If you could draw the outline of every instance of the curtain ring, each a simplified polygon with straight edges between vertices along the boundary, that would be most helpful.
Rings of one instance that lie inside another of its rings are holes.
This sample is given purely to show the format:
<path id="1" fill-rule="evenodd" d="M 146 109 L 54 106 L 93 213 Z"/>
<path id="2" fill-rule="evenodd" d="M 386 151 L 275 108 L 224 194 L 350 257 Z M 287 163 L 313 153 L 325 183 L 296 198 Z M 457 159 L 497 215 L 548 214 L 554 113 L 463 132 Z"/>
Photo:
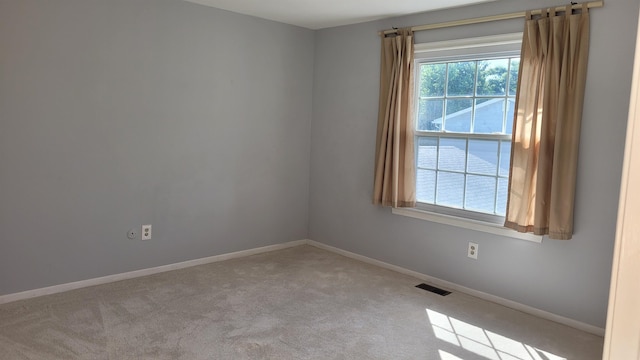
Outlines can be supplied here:
<path id="1" fill-rule="evenodd" d="M 531 20 L 532 18 L 532 13 L 529 9 L 527 12 L 526 10 L 525 17 L 527 20 Z"/>

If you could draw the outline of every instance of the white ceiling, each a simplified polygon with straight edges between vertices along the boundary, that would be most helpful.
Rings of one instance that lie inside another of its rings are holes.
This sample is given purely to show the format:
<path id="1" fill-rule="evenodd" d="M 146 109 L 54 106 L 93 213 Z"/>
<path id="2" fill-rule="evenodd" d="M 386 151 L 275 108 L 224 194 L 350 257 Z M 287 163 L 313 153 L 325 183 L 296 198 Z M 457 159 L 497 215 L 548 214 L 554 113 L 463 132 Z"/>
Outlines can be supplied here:
<path id="1" fill-rule="evenodd" d="M 225 0 L 184 0 L 191 2 L 258 17 L 303 27 L 315 30 L 330 27 L 357 23 L 391 17 L 485 2 L 496 0 L 359 0 Z"/>

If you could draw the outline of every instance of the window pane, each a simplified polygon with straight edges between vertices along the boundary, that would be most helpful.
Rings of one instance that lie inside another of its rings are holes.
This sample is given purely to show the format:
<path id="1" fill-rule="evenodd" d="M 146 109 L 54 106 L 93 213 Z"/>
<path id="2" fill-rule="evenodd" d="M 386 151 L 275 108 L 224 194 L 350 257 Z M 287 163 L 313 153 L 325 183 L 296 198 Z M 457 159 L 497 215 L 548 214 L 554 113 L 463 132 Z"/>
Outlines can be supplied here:
<path id="1" fill-rule="evenodd" d="M 467 175 L 467 179 L 465 199 L 465 209 L 480 211 L 488 213 L 494 213 L 494 206 L 496 186 L 496 178 L 492 177 L 472 175 Z"/>
<path id="2" fill-rule="evenodd" d="M 490 60 L 478 61 L 477 96 L 486 96 L 488 95 L 493 96 L 505 95 L 507 90 L 507 83 L 509 59 L 497 59 L 495 60 Z"/>
<path id="3" fill-rule="evenodd" d="M 469 99 L 446 100 L 446 107 L 445 130 L 452 132 L 463 132 L 467 133 L 470 132 L 471 128 L 472 108 L 473 100 Z"/>
<path id="4" fill-rule="evenodd" d="M 416 194 L 418 202 L 431 203 L 431 204 L 435 203 L 435 189 L 436 173 L 435 171 L 418 169 L 417 172 L 417 182 L 416 184 L 417 190 Z"/>
<path id="5" fill-rule="evenodd" d="M 498 152 L 499 142 L 495 140 L 469 140 L 468 171 L 470 172 L 491 175 L 495 176 L 497 172 L 498 162 Z"/>
<path id="6" fill-rule="evenodd" d="M 511 96 L 515 96 L 517 91 L 518 75 L 519 70 L 520 60 L 519 58 L 514 58 L 509 61 L 511 61 L 509 75 L 509 90 L 508 94 Z"/>
<path id="7" fill-rule="evenodd" d="M 423 168 L 436 169 L 437 159 L 437 147 L 438 139 L 435 137 L 420 137 L 418 140 L 418 167 Z"/>
<path id="8" fill-rule="evenodd" d="M 472 96 L 474 92 L 475 72 L 475 61 L 471 61 L 467 62 L 463 62 L 449 63 L 448 68 L 447 95 L 450 96 Z"/>
<path id="9" fill-rule="evenodd" d="M 511 152 L 511 141 L 501 141 L 500 158 L 500 164 L 499 175 L 502 176 L 508 177 L 509 175 L 510 158 Z"/>
<path id="10" fill-rule="evenodd" d="M 464 174 L 442 172 L 438 172 L 437 195 L 436 203 L 440 205 L 459 208 L 462 208 L 463 203 L 464 181 Z"/>
<path id="11" fill-rule="evenodd" d="M 420 100 L 419 108 L 418 121 L 418 125 L 417 129 L 421 131 L 440 131 L 442 127 L 442 120 L 444 104 L 444 100 L 426 100 L 422 99 L 424 100 Z"/>
<path id="12" fill-rule="evenodd" d="M 503 124 L 505 107 L 505 99 L 496 98 L 492 99 L 477 99 L 476 103 L 474 119 L 474 133 L 482 133 L 487 134 L 498 133 L 502 133 Z"/>
<path id="13" fill-rule="evenodd" d="M 505 133 L 508 134 L 512 134 L 513 126 L 514 115 L 515 103 L 515 98 L 510 98 L 508 99 L 507 100 L 507 109 L 506 120 Z"/>
<path id="14" fill-rule="evenodd" d="M 508 179 L 504 178 L 498 178 L 498 189 L 496 209 L 496 215 L 506 216 L 506 211 L 508 183 Z"/>
<path id="15" fill-rule="evenodd" d="M 490 214 L 505 215 L 511 143 L 507 138 L 512 132 L 520 59 L 516 57 L 467 60 L 451 58 L 450 62 L 422 63 L 417 66 L 418 86 L 416 128 L 420 133 L 416 138 L 416 153 L 417 175 L 416 193 L 418 202 L 427 203 Z"/>
<path id="16" fill-rule="evenodd" d="M 450 170 L 464 172 L 466 160 L 466 139 L 442 138 L 440 140 L 438 163 L 438 169 L 443 170 Z"/>
<path id="17" fill-rule="evenodd" d="M 420 68 L 420 97 L 442 97 L 444 96 L 446 64 L 442 63 L 438 64 L 423 64 Z"/>

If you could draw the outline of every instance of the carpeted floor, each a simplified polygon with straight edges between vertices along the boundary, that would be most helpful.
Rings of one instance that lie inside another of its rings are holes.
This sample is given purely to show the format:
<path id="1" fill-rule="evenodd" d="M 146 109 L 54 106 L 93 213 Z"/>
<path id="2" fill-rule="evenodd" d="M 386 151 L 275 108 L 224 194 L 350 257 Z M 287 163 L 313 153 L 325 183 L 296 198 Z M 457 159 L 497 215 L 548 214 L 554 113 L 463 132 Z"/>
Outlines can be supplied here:
<path id="1" fill-rule="evenodd" d="M 0 359 L 338 359 L 413 359 L 442 360 L 475 359 L 518 360 L 600 359 L 604 339 L 556 323 L 541 319 L 460 293 L 444 297 L 413 287 L 422 281 L 411 277 L 366 264 L 307 245 L 283 250 L 17 302 L 0 305 Z"/>

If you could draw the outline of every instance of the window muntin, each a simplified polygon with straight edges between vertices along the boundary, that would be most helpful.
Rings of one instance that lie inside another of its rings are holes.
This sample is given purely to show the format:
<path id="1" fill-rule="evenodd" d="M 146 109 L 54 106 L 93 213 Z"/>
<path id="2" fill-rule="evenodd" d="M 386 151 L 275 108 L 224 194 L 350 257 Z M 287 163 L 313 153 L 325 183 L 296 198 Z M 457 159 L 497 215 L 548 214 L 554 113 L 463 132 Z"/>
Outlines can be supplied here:
<path id="1" fill-rule="evenodd" d="M 464 57 L 442 60 L 420 59 L 416 65 L 418 91 L 416 131 L 417 201 L 434 211 L 489 221 L 497 221 L 505 215 L 511 143 L 511 134 L 519 65 L 519 53 L 513 52 L 497 56 Z"/>

